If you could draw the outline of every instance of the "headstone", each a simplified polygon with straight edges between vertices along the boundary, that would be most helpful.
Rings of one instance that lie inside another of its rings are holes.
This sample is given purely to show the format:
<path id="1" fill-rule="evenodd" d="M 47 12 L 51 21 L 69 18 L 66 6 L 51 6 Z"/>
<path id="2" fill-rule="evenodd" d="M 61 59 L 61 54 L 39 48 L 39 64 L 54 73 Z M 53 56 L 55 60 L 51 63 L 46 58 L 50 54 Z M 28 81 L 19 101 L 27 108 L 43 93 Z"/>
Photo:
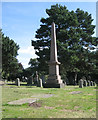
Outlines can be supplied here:
<path id="1" fill-rule="evenodd" d="M 91 81 L 91 86 L 93 86 L 93 81 Z"/>
<path id="2" fill-rule="evenodd" d="M 85 79 L 83 82 L 83 86 L 86 87 L 87 87 L 87 81 Z"/>
<path id="3" fill-rule="evenodd" d="M 45 76 L 43 76 L 45 75 L 41 76 L 42 82 L 42 84 L 45 84 Z"/>
<path id="4" fill-rule="evenodd" d="M 64 87 L 63 81 L 61 80 L 61 76 L 59 74 L 59 69 L 60 61 L 59 63 L 57 57 L 57 53 L 56 38 L 55 24 L 53 21 L 51 29 L 51 42 L 50 55 L 49 70 L 49 75 L 48 79 L 44 85 L 43 87 L 46 88 L 60 88 Z"/>
<path id="5" fill-rule="evenodd" d="M 42 84 L 42 79 L 39 79 L 37 85 L 37 87 L 43 87 Z"/>
<path id="6" fill-rule="evenodd" d="M 15 81 L 17 86 L 20 86 L 20 81 L 18 77 L 16 80 L 17 81 Z"/>
<path id="7" fill-rule="evenodd" d="M 80 79 L 79 84 L 79 88 L 83 88 L 83 81 L 84 80 Z"/>
<path id="8" fill-rule="evenodd" d="M 91 83 L 88 79 L 87 86 L 91 86 Z"/>
<path id="9" fill-rule="evenodd" d="M 31 86 L 32 84 L 32 76 L 30 76 L 27 81 L 27 85 Z"/>

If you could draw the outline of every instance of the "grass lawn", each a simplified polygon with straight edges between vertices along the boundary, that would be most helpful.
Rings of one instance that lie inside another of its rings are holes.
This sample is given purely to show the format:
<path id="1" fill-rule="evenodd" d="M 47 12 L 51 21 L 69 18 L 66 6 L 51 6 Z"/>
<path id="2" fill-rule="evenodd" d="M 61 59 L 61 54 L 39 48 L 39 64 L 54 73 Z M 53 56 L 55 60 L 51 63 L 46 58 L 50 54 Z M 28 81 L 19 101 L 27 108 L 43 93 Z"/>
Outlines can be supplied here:
<path id="1" fill-rule="evenodd" d="M 2 118 L 96 118 L 96 88 L 94 87 L 88 87 L 80 88 L 77 86 L 65 86 L 65 88 L 60 88 L 62 89 L 56 88 L 42 88 L 31 86 L 33 87 L 26 86 L 22 86 L 18 87 L 14 85 L 5 85 L 3 86 L 2 87 Z M 18 100 L 24 98 L 31 98 L 32 95 L 36 95 L 41 94 L 53 94 L 55 95 L 49 98 L 40 98 L 40 100 L 36 102 L 41 103 L 41 107 L 33 107 L 28 105 L 28 103 L 21 105 L 8 105 L 8 102 L 15 101 L 13 100 Z M 81 93 L 77 94 L 72 94 L 70 93 L 74 91 L 81 91 Z"/>

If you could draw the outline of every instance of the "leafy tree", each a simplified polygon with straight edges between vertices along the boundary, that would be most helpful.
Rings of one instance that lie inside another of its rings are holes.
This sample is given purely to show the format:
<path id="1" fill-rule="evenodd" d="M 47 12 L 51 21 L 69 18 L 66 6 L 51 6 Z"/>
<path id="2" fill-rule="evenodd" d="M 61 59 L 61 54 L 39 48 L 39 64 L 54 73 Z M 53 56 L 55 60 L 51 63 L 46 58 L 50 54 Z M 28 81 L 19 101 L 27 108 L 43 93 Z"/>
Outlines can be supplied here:
<path id="1" fill-rule="evenodd" d="M 38 71 L 38 67 L 39 63 L 37 59 L 36 58 L 34 59 L 31 58 L 28 64 L 29 64 L 31 68 L 33 71 L 33 72 Z"/>
<path id="2" fill-rule="evenodd" d="M 23 76 L 28 78 L 29 77 L 32 75 L 32 71 L 30 67 L 23 69 Z"/>
<path id="3" fill-rule="evenodd" d="M 33 59 L 31 58 L 28 64 L 31 66 L 23 70 L 23 76 L 29 78 L 27 77 L 34 76 L 36 71 L 38 71 L 38 64 L 39 64 L 37 59 Z"/>
<path id="4" fill-rule="evenodd" d="M 36 32 L 36 36 L 34 36 L 38 39 L 36 41 L 32 40 L 32 45 L 33 45 L 37 55 L 40 57 L 38 59 L 39 63 L 39 67 L 41 71 L 46 71 L 46 75 L 48 72 L 48 64 L 50 53 L 50 49 L 51 31 L 51 23 L 55 21 L 56 27 L 57 42 L 58 48 L 58 57 L 60 62 L 62 63 L 61 68 L 61 74 L 66 74 L 66 72 L 74 72 L 75 74 L 75 79 L 77 79 L 77 77 L 76 77 L 78 72 L 83 72 L 83 74 L 89 73 L 89 69 L 87 68 L 90 68 L 89 62 L 90 64 L 90 59 L 88 59 L 88 56 L 90 49 L 95 49 L 95 47 L 97 44 L 97 38 L 92 36 L 94 33 L 95 26 L 93 25 L 92 24 L 93 19 L 92 18 L 90 13 L 89 15 L 89 13 L 79 9 L 79 8 L 74 12 L 75 11 L 70 11 L 65 7 L 67 6 L 63 6 L 56 4 L 57 5 L 52 5 L 50 9 L 46 9 L 46 14 L 47 12 L 48 16 L 47 18 L 41 18 L 41 23 L 40 27 Z"/>
<path id="5" fill-rule="evenodd" d="M 18 55 L 17 51 L 19 50 L 19 45 L 16 44 L 13 40 L 6 36 L 5 38 L 4 34 L 0 31 L 0 33 L 2 36 L 2 77 L 11 80 L 9 79 L 14 79 L 20 74 L 20 70 L 22 73 L 22 69 L 21 69 L 17 59 L 16 58 L 17 54 Z"/>
<path id="6" fill-rule="evenodd" d="M 18 71 L 16 73 L 16 78 L 20 78 L 21 82 L 22 81 L 23 75 L 23 71 L 24 69 L 22 64 L 20 63 L 18 63 Z"/>

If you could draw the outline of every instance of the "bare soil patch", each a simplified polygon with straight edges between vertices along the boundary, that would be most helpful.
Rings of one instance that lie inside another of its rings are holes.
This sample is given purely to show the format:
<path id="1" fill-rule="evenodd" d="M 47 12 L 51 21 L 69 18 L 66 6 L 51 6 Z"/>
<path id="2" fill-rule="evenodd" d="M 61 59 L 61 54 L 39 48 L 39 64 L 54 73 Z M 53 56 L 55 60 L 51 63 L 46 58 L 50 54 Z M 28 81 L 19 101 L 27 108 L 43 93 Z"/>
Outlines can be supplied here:
<path id="1" fill-rule="evenodd" d="M 42 106 L 42 102 L 32 102 L 34 103 L 29 103 L 30 108 L 31 107 L 38 108 Z"/>
<path id="2" fill-rule="evenodd" d="M 31 96 L 31 97 L 36 98 L 48 98 L 54 96 L 54 94 L 39 94 L 35 95 Z"/>
<path id="3" fill-rule="evenodd" d="M 70 112 L 81 112 L 81 110 L 77 110 L 67 109 L 63 109 L 59 111 Z"/>
<path id="4" fill-rule="evenodd" d="M 83 92 L 80 91 L 72 91 L 74 92 L 70 92 L 70 94 L 79 94 Z"/>
<path id="5" fill-rule="evenodd" d="M 90 95 L 94 95 L 92 94 L 87 94 Z"/>
<path id="6" fill-rule="evenodd" d="M 44 106 L 45 109 L 54 109 L 54 107 Z"/>

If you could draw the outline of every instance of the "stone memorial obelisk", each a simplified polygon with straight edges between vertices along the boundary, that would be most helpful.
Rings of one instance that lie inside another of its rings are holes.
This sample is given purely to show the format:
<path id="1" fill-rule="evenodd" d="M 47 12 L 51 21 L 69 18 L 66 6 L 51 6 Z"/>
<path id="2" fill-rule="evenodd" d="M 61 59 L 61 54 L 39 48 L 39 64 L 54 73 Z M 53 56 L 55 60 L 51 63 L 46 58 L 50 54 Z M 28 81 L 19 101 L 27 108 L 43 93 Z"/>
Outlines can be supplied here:
<path id="1" fill-rule="evenodd" d="M 59 74 L 59 66 L 60 62 L 58 62 L 57 55 L 57 50 L 56 39 L 56 35 L 55 24 L 53 21 L 51 29 L 51 42 L 50 55 L 49 70 L 49 75 L 48 79 L 44 85 L 43 87 L 48 88 L 60 88 L 64 87 L 64 84 L 62 80 L 61 81 L 61 76 Z"/>

